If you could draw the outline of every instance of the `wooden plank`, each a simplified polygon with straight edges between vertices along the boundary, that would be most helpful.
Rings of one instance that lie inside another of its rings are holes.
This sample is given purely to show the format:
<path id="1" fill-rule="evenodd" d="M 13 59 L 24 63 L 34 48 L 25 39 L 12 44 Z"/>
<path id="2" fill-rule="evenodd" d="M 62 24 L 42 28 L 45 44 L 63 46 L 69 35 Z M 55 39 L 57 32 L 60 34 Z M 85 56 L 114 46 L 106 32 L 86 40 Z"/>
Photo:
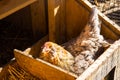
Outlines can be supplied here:
<path id="1" fill-rule="evenodd" d="M 46 35 L 46 36 L 42 38 L 36 43 L 31 47 L 31 51 L 28 53 L 34 57 L 39 57 L 40 51 L 41 51 L 41 47 L 45 42 L 49 40 L 48 37 L 48 35 Z"/>
<path id="2" fill-rule="evenodd" d="M 17 11 L 35 2 L 37 0 L 3 0 L 1 1 L 0 2 L 0 19 L 2 19 Z"/>
<path id="3" fill-rule="evenodd" d="M 48 0 L 48 19 L 49 23 L 48 21 L 49 25 L 49 40 L 55 42 L 59 43 L 63 43 L 65 40 L 65 0 Z"/>
<path id="4" fill-rule="evenodd" d="M 104 35 L 105 38 L 108 39 L 115 40 L 119 39 L 119 36 L 115 34 L 112 30 L 110 30 L 108 26 L 107 28 L 105 24 L 100 24 L 102 25 L 101 30 L 101 34 Z"/>
<path id="5" fill-rule="evenodd" d="M 58 14 L 56 15 L 56 20 L 58 21 L 56 22 L 57 29 L 58 31 L 55 32 L 58 32 L 58 35 L 55 36 L 57 37 L 58 40 L 57 40 L 57 43 L 61 44 L 61 43 L 65 43 L 66 40 L 66 12 L 65 11 L 66 11 L 65 5 L 66 5 L 66 0 L 59 0 L 59 1 L 58 0 L 55 0 L 59 2 L 56 2 L 57 5 L 61 6 L 59 8 Z M 59 32 L 58 31 L 59 31 Z"/>
<path id="6" fill-rule="evenodd" d="M 66 33 L 67 37 L 66 35 L 67 39 L 67 40 L 71 40 L 70 39 L 75 37 L 79 35 L 81 31 L 84 27 L 86 24 L 88 19 L 89 13 L 86 9 L 82 8 L 84 7 L 79 4 L 74 0 L 66 0 Z"/>
<path id="7" fill-rule="evenodd" d="M 64 70 L 59 67 L 53 65 L 40 59 L 35 58 L 37 59 L 35 59 L 31 57 L 27 57 L 29 56 L 25 55 L 25 52 L 21 52 L 21 51 L 15 49 L 14 52 L 17 63 L 25 70 L 28 71 L 33 75 L 43 80 L 43 79 L 46 80 L 57 80 L 55 79 L 60 80 L 76 80 L 74 79 L 78 77 L 72 73 L 69 72 Z"/>
<path id="8" fill-rule="evenodd" d="M 46 0 L 37 0 L 36 2 L 30 5 L 31 11 L 32 26 L 32 27 L 35 40 L 38 40 L 42 37 L 46 35 L 47 35 L 48 31 L 47 33 L 48 29 L 47 31 L 48 28 L 47 27 L 47 22 L 46 17 L 47 19 L 47 13 L 46 12 L 47 8 L 45 7 L 47 7 L 46 3 L 48 3 L 44 1 Z"/>
<path id="9" fill-rule="evenodd" d="M 55 1 L 56 0 L 48 0 L 48 15 L 49 23 L 48 21 L 49 27 L 49 40 L 55 42 L 57 41 L 55 40 L 56 36 L 54 35 L 56 35 L 55 31 L 56 31 L 55 19 L 54 15 Z"/>
<path id="10" fill-rule="evenodd" d="M 99 11 L 100 18 L 102 23 L 109 29 L 117 36 L 120 36 L 120 28 L 116 23 L 111 20 L 106 16 L 100 12 Z"/>
<path id="11" fill-rule="evenodd" d="M 117 63 L 118 63 L 115 69 L 114 80 L 120 80 L 120 47 L 119 45 L 118 51 L 117 55 L 118 53 L 117 59 Z"/>

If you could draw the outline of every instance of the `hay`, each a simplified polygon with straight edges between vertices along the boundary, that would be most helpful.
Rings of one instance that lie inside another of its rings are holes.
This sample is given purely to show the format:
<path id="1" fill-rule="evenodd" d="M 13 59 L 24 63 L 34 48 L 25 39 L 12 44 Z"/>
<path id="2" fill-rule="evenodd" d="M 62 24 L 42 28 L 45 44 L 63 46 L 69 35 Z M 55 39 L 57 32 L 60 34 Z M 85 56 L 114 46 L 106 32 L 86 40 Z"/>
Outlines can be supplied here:
<path id="1" fill-rule="evenodd" d="M 40 80 L 40 79 L 32 75 L 28 72 L 21 68 L 16 61 L 13 62 L 5 66 L 0 74 L 2 74 L 2 76 L 0 76 L 1 80 Z"/>

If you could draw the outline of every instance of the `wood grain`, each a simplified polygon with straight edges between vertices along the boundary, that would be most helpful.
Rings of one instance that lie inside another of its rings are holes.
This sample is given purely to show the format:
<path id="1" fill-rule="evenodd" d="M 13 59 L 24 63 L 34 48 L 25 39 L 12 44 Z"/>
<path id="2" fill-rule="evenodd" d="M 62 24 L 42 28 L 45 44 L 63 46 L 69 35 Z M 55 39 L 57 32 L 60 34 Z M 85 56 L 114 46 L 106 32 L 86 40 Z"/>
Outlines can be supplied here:
<path id="1" fill-rule="evenodd" d="M 65 23 L 66 23 L 65 20 L 65 2 L 67 1 L 63 0 L 48 0 L 48 17 L 49 31 L 49 40 L 54 42 L 61 43 L 65 42 L 65 37 L 66 39 L 65 34 L 66 36 L 65 31 L 66 30 L 65 26 L 66 28 Z"/>
<path id="2" fill-rule="evenodd" d="M 47 16 L 46 9 L 47 11 L 46 5 L 47 7 L 45 0 L 37 0 L 37 1 L 30 5 L 31 13 L 30 11 L 31 15 L 32 24 L 33 34 L 35 39 L 38 40 L 42 37 L 46 35 L 47 35 L 48 31 L 47 33 L 48 30 L 47 25 L 47 19 L 46 21 Z"/>

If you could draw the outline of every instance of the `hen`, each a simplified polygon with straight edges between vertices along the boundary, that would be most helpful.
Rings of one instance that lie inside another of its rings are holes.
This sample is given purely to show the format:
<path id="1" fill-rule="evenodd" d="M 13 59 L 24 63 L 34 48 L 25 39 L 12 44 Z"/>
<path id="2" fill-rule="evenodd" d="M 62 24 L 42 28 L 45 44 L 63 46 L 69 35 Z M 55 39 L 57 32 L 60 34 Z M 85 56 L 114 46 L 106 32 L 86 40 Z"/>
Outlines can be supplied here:
<path id="1" fill-rule="evenodd" d="M 95 59 L 95 54 L 99 49 L 100 47 L 104 47 L 105 45 L 105 47 L 109 45 L 104 39 L 102 35 L 100 35 L 100 32 L 101 28 L 98 16 L 98 11 L 96 7 L 93 7 L 91 12 L 89 21 L 88 22 L 83 30 L 80 35 L 76 38 L 72 40 L 67 42 L 68 43 L 63 44 L 64 48 L 70 52 L 75 57 L 75 61 L 73 65 L 73 69 L 74 67 L 73 72 L 74 72 L 78 75 L 79 75 L 93 63 Z"/>
<path id="2" fill-rule="evenodd" d="M 41 54 L 40 53 L 40 58 L 55 65 L 60 66 L 60 67 L 69 71 L 72 69 L 72 66 L 74 62 L 74 57 L 67 51 L 62 47 L 55 43 L 51 42 L 46 42 L 43 46 Z"/>
<path id="3" fill-rule="evenodd" d="M 83 30 L 80 35 L 76 38 L 62 45 L 64 47 L 62 47 L 55 43 L 51 42 L 46 42 L 43 46 L 42 51 L 40 55 L 40 58 L 51 63 L 69 71 L 71 71 L 78 75 L 79 75 L 93 63 L 95 59 L 95 55 L 99 49 L 100 47 L 104 47 L 105 45 L 105 47 L 109 45 L 109 43 L 107 43 L 104 39 L 102 35 L 100 35 L 100 32 L 101 28 L 98 16 L 98 11 L 96 7 L 93 7 L 91 13 L 90 18 L 88 22 Z"/>

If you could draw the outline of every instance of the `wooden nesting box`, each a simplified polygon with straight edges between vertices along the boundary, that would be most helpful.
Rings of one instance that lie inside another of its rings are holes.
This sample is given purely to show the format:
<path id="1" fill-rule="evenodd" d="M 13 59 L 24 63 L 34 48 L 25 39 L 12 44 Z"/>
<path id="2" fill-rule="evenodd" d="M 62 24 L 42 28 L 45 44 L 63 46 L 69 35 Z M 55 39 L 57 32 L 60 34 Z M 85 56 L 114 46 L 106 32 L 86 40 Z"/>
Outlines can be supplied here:
<path id="1" fill-rule="evenodd" d="M 28 71 L 35 76 L 39 77 L 40 79 L 51 80 L 103 80 L 108 73 L 113 69 L 115 69 L 114 76 L 114 80 L 120 80 L 120 75 L 119 77 L 120 69 L 120 61 L 119 63 L 120 57 L 120 53 L 119 55 L 120 49 L 120 39 L 119 41 L 120 34 L 120 30 L 119 26 L 114 23 L 106 17 L 106 16 L 99 12 L 99 17 L 102 23 L 102 27 L 101 34 L 106 38 L 107 38 L 111 39 L 115 41 L 107 50 L 103 52 L 99 58 L 87 69 L 79 76 L 77 76 L 73 73 L 69 72 L 47 62 L 40 59 L 36 58 L 39 54 L 40 53 L 41 45 L 45 42 L 49 40 L 60 44 L 65 42 L 79 35 L 81 31 L 84 27 L 87 22 L 92 5 L 86 0 L 48 0 L 48 17 L 49 31 L 49 35 L 44 37 L 30 48 L 26 49 L 25 51 L 21 51 L 16 49 L 14 51 L 15 57 L 19 65 L 24 69 Z M 32 58 L 30 55 L 34 56 Z M 30 54 L 29 56 L 28 55 L 29 54 Z"/>

